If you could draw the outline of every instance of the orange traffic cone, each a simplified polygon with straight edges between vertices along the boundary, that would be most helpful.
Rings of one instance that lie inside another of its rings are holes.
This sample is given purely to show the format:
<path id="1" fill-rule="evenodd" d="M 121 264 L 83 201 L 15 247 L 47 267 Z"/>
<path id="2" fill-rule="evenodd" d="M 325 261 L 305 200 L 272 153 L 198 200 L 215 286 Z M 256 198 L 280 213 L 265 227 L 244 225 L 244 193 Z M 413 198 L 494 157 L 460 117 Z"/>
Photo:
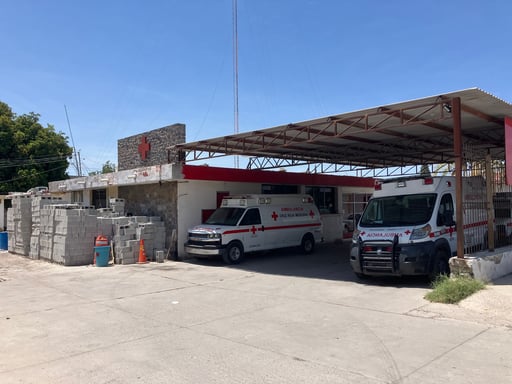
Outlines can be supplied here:
<path id="1" fill-rule="evenodd" d="M 142 238 L 140 241 L 139 254 L 139 258 L 137 263 L 141 264 L 142 263 L 147 263 L 146 252 L 145 254 L 144 245 L 144 241 Z"/>

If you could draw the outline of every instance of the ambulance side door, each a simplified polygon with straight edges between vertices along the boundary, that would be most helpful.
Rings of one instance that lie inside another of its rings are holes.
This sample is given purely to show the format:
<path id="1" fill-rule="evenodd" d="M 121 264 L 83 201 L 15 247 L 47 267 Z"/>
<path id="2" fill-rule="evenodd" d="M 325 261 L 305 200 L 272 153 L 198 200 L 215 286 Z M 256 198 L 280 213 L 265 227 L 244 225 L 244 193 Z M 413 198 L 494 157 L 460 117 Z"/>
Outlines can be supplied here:
<path id="1" fill-rule="evenodd" d="M 456 251 L 457 247 L 457 236 L 454 218 L 455 218 L 455 208 L 453 203 L 453 199 L 451 193 L 447 193 L 442 196 L 440 203 L 438 212 L 437 225 L 443 228 L 444 236 L 449 242 L 452 253 Z"/>
<path id="2" fill-rule="evenodd" d="M 248 208 L 245 213 L 239 224 L 240 230 L 243 230 L 244 248 L 245 252 L 250 252 L 265 249 L 265 233 L 263 230 L 261 219 L 261 216 L 259 208 Z"/>

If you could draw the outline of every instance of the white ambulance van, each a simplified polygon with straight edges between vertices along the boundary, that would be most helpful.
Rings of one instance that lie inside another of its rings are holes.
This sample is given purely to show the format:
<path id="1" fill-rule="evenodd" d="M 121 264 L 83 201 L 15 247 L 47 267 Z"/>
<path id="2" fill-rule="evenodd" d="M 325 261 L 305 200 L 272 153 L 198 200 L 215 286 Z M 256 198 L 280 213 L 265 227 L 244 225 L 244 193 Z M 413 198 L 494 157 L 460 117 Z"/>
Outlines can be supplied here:
<path id="1" fill-rule="evenodd" d="M 249 195 L 229 196 L 223 199 L 220 207 L 216 209 L 204 224 L 188 229 L 188 240 L 185 244 L 185 253 L 197 257 L 210 257 L 220 255 L 226 263 L 231 264 L 240 263 L 245 253 L 288 247 L 300 246 L 306 254 L 314 251 L 315 243 L 322 241 L 322 224 L 319 212 L 311 196 L 307 195 L 264 195 L 253 194 Z"/>
<path id="2" fill-rule="evenodd" d="M 353 271 L 360 277 L 367 275 L 392 275 L 396 276 L 407 275 L 427 275 L 433 278 L 440 274 L 449 274 L 449 258 L 457 252 L 457 238 L 455 218 L 455 177 L 420 177 L 395 179 L 376 183 L 375 191 L 363 213 L 353 234 L 350 261 Z M 486 237 L 487 215 L 485 208 L 485 182 L 482 177 L 469 177 L 463 179 L 463 207 L 465 248 L 485 246 Z"/>

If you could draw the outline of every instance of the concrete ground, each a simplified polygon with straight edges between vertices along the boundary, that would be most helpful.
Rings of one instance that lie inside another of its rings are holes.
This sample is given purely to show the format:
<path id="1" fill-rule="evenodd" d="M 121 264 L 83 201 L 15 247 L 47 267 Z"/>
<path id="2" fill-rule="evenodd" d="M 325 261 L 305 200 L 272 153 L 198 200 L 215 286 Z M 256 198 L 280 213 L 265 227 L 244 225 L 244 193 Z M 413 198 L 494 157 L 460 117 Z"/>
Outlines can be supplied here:
<path id="1" fill-rule="evenodd" d="M 306 256 L 288 250 L 250 257 L 240 266 L 226 266 L 217 260 L 200 260 L 103 267 L 65 267 L 32 260 L 0 251 L 0 383 L 335 383 L 512 383 L 512 275 L 506 276 L 458 305 L 431 304 L 423 299 L 430 287 L 424 279 L 374 279 L 359 281 L 353 276 L 348 263 L 348 248 L 346 244 L 321 245 L 315 254 Z"/>

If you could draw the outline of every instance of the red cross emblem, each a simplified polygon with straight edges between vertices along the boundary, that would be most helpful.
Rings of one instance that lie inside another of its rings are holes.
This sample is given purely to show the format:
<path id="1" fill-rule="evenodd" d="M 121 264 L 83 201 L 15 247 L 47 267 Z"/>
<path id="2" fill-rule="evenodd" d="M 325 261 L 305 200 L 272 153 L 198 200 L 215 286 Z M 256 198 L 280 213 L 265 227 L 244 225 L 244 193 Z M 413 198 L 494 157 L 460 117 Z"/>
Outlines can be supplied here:
<path id="1" fill-rule="evenodd" d="M 254 235 L 255 234 L 257 230 L 255 226 L 253 225 L 251 229 L 251 231 L 253 234 Z"/>
<path id="2" fill-rule="evenodd" d="M 314 218 L 315 214 L 312 210 L 310 210 L 309 214 L 312 219 Z"/>
<path id="3" fill-rule="evenodd" d="M 404 233 L 407 235 L 408 235 L 412 232 L 410 230 L 406 230 Z"/>
<path id="4" fill-rule="evenodd" d="M 274 211 L 273 210 L 272 217 L 274 221 L 276 221 L 278 217 L 277 213 Z"/>
<path id="5" fill-rule="evenodd" d="M 151 147 L 149 142 L 147 141 L 147 137 L 142 135 L 141 142 L 138 146 L 138 151 L 142 159 L 142 160 L 146 160 L 148 155 L 148 153 Z"/>

